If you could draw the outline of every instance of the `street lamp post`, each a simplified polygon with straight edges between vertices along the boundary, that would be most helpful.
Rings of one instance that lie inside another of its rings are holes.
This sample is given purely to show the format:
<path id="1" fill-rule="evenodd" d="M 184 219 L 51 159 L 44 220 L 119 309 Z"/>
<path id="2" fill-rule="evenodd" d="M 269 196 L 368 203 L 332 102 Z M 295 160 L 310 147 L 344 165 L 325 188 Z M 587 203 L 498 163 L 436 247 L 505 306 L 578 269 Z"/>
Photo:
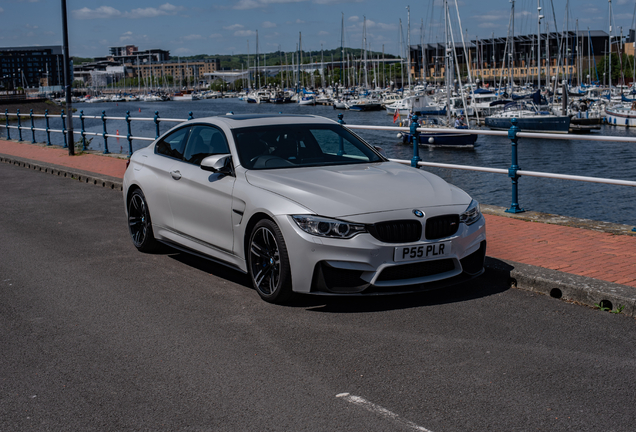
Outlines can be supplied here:
<path id="1" fill-rule="evenodd" d="M 64 77 L 64 82 L 66 98 L 66 106 L 68 125 L 67 133 L 70 141 L 68 147 L 69 155 L 74 155 L 74 146 L 73 116 L 71 94 L 70 72 L 69 68 L 70 62 L 68 36 L 67 15 L 66 0 L 61 0 L 62 15 L 63 37 Z"/>

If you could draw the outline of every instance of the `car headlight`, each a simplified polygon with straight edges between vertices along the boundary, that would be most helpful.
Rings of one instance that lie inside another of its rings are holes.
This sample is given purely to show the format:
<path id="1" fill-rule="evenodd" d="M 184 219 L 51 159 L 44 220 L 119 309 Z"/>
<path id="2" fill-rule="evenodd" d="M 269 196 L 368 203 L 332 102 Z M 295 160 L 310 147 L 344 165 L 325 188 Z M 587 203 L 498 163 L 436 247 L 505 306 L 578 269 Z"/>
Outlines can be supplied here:
<path id="1" fill-rule="evenodd" d="M 291 217 L 301 229 L 309 234 L 322 237 L 339 238 L 350 238 L 360 233 L 368 232 L 363 224 L 357 224 L 323 217 L 306 215 L 295 215 Z"/>
<path id="2" fill-rule="evenodd" d="M 460 222 L 464 223 L 467 225 L 471 225 L 479 220 L 480 216 L 481 218 L 480 206 L 478 202 L 473 199 L 470 204 L 466 210 L 460 216 Z"/>

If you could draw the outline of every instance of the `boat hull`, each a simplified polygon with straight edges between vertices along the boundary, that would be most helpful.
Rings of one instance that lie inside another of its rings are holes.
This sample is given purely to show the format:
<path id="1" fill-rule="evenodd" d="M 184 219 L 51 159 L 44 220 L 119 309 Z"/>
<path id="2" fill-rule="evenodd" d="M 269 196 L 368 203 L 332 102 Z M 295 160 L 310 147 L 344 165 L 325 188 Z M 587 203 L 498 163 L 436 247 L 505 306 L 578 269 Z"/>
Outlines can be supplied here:
<path id="1" fill-rule="evenodd" d="M 377 111 L 382 109 L 382 107 L 379 103 L 377 104 L 357 104 L 349 106 L 349 110 L 358 111 Z"/>
<path id="2" fill-rule="evenodd" d="M 565 116 L 559 116 L 555 117 L 539 117 L 529 118 L 517 117 L 517 125 L 522 131 L 540 133 L 561 133 L 566 134 L 569 132 L 570 118 Z M 509 130 L 512 125 L 511 122 L 512 117 L 485 117 L 485 125 L 491 129 L 496 130 Z"/>
<path id="3" fill-rule="evenodd" d="M 441 132 L 437 133 L 420 133 L 419 138 L 419 145 L 453 147 L 474 147 L 474 146 L 478 136 L 477 134 L 462 133 Z M 402 138 L 404 144 L 412 143 L 412 136 L 408 133 L 403 133 Z"/>
<path id="4" fill-rule="evenodd" d="M 636 110 L 629 109 L 625 108 L 621 108 L 617 109 L 606 109 L 606 119 L 608 124 L 618 126 L 632 127 L 636 127 Z"/>

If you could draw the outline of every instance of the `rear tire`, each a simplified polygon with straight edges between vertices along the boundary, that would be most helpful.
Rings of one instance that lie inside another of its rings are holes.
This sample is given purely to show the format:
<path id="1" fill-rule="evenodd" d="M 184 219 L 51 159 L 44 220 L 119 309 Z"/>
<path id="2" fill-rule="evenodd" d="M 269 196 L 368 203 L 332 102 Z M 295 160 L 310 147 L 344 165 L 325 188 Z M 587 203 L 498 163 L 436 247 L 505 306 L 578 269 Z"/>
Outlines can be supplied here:
<path id="1" fill-rule="evenodd" d="M 255 225 L 250 235 L 247 252 L 249 273 L 254 287 L 261 298 L 267 302 L 279 304 L 291 298 L 292 294 L 291 272 L 287 250 L 282 234 L 278 226 L 272 221 L 268 219 L 263 219 Z"/>
<path id="2" fill-rule="evenodd" d="M 159 249 L 159 245 L 154 236 L 150 215 L 145 197 L 143 193 L 140 189 L 136 189 L 131 195 L 128 204 L 128 222 L 129 230 L 133 243 L 138 250 L 142 252 L 153 252 Z"/>

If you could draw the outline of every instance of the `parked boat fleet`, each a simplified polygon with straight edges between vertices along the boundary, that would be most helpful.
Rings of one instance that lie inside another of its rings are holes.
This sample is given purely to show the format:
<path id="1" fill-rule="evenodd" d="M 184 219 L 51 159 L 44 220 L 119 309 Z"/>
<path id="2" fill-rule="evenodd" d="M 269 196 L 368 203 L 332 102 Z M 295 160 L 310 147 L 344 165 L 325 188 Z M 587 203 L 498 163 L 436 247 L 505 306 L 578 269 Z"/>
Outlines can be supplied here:
<path id="1" fill-rule="evenodd" d="M 564 92 L 565 87 L 555 90 L 537 89 L 530 85 L 501 89 L 479 88 L 473 85 L 452 89 L 447 94 L 447 88 L 423 84 L 414 86 L 409 90 L 397 89 L 329 88 L 314 90 L 302 89 L 298 92 L 292 89 L 268 88 L 238 92 L 192 91 L 171 93 L 159 91 L 142 94 L 125 93 L 108 95 L 104 94 L 74 99 L 74 102 L 96 103 L 102 102 L 199 100 L 226 97 L 235 97 L 248 103 L 271 103 L 275 104 L 294 103 L 301 105 L 331 105 L 335 109 L 363 111 L 375 111 L 384 110 L 393 117 L 393 122 L 403 126 L 409 125 L 413 114 L 418 116 L 420 125 L 429 129 L 454 127 L 459 130 L 455 133 L 446 132 L 420 133 L 419 142 L 423 145 L 469 147 L 475 144 L 478 135 L 461 130 L 473 123 L 497 130 L 508 130 L 511 125 L 511 119 L 515 117 L 521 130 L 532 132 L 551 133 L 587 132 L 600 128 L 600 124 L 605 122 L 618 126 L 636 126 L 636 89 L 627 87 L 604 88 L 597 86 L 582 86 L 568 89 Z M 407 133 L 402 133 L 398 136 L 405 142 L 412 142 L 412 137 Z"/>
<path id="2" fill-rule="evenodd" d="M 625 94 L 636 95 L 636 89 L 615 87 L 611 91 L 598 86 L 582 86 L 568 89 L 564 97 L 562 87 L 556 91 L 545 89 L 536 90 L 532 85 L 501 89 L 479 88 L 467 85 L 448 94 L 443 86 L 417 85 L 410 90 L 366 89 L 341 89 L 327 88 L 314 91 L 303 90 L 297 93 L 293 90 L 265 89 L 238 94 L 239 98 L 250 103 L 297 103 L 301 105 L 331 105 L 336 109 L 346 109 L 360 111 L 384 110 L 401 123 L 413 114 L 427 119 L 426 123 L 433 123 L 448 127 L 458 117 L 469 118 L 492 129 L 505 130 L 510 128 L 512 118 L 517 118 L 521 130 L 550 133 L 588 132 L 599 128 L 601 123 L 606 122 L 617 125 L 636 126 L 636 98 L 627 98 Z"/>

